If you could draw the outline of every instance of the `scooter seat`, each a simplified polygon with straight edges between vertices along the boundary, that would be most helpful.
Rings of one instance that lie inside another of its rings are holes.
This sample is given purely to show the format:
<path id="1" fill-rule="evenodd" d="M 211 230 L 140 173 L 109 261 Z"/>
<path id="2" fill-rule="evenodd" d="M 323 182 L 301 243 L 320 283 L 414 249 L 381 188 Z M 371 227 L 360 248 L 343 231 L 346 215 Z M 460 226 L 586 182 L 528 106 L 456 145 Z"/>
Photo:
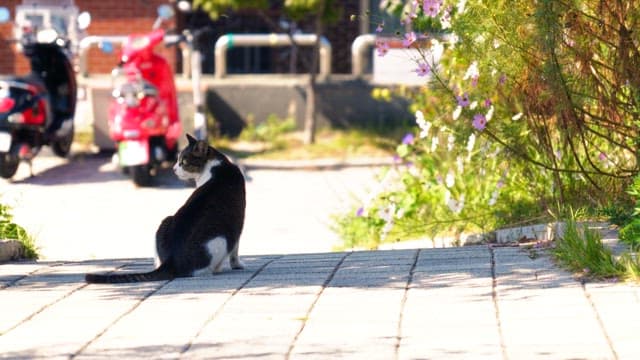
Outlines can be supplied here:
<path id="1" fill-rule="evenodd" d="M 41 79 L 33 74 L 21 76 L 0 76 L 0 81 L 7 82 L 9 86 L 21 88 L 25 88 L 30 86 L 34 88 L 35 91 L 39 93 L 47 91 L 45 84 Z"/>

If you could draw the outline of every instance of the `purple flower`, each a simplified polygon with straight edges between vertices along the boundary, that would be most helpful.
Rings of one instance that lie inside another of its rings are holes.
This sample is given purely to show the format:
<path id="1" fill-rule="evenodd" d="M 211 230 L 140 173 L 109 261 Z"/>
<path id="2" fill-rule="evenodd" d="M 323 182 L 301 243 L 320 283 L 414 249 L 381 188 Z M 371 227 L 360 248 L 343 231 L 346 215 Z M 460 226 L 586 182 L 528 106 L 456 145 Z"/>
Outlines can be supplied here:
<path id="1" fill-rule="evenodd" d="M 465 92 L 464 94 L 457 96 L 456 97 L 458 104 L 461 107 L 465 107 L 469 106 L 470 102 L 468 93 Z"/>
<path id="2" fill-rule="evenodd" d="M 389 46 L 388 42 L 384 41 L 377 41 L 376 43 L 376 47 L 378 55 L 381 56 L 381 57 L 386 55 L 389 50 Z"/>
<path id="3" fill-rule="evenodd" d="M 403 137 L 402 142 L 402 144 L 409 145 L 414 143 L 414 136 L 412 133 L 408 133 Z"/>
<path id="4" fill-rule="evenodd" d="M 407 33 L 404 35 L 404 39 L 402 43 L 404 47 L 408 48 L 409 47 L 417 40 L 416 33 L 412 31 L 413 32 Z"/>
<path id="5" fill-rule="evenodd" d="M 375 30 L 376 33 L 381 33 L 383 30 L 384 26 L 384 22 L 383 22 L 379 24 L 378 25 Z"/>
<path id="6" fill-rule="evenodd" d="M 505 74 L 502 74 L 499 78 L 499 83 L 500 85 L 504 85 L 506 82 L 507 78 Z"/>
<path id="7" fill-rule="evenodd" d="M 422 62 L 418 64 L 418 68 L 415 70 L 418 76 L 422 77 L 428 75 L 430 71 L 430 66 L 426 63 L 422 63 Z"/>
<path id="8" fill-rule="evenodd" d="M 486 126 L 487 122 L 486 117 L 482 114 L 477 114 L 475 115 L 474 115 L 472 124 L 475 129 L 482 131 Z"/>
<path id="9" fill-rule="evenodd" d="M 356 214 L 357 217 L 362 217 L 364 213 L 364 209 L 365 208 L 361 207 L 357 209 Z"/>
<path id="10" fill-rule="evenodd" d="M 484 104 L 483 102 L 484 107 L 489 108 L 492 104 L 492 103 L 491 99 L 487 98 L 486 100 L 485 98 Z"/>

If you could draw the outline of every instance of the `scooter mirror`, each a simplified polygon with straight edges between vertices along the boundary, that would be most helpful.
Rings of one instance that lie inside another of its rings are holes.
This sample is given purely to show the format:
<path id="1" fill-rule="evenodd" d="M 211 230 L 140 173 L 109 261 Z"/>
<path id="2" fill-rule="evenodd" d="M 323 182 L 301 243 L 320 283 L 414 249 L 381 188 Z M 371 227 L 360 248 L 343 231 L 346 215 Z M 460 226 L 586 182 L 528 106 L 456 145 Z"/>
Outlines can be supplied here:
<path id="1" fill-rule="evenodd" d="M 108 41 L 103 41 L 99 43 L 99 47 L 102 52 L 109 54 L 113 53 L 113 46 L 112 42 Z"/>
<path id="2" fill-rule="evenodd" d="M 10 19 L 10 14 L 9 10 L 5 7 L 0 7 L 0 23 L 4 23 L 9 21 Z"/>
<path id="3" fill-rule="evenodd" d="M 159 6 L 157 10 L 158 16 L 159 17 L 166 20 L 172 17 L 173 17 L 174 13 L 173 8 L 169 5 L 164 4 Z"/>
<path id="4" fill-rule="evenodd" d="M 178 9 L 182 12 L 189 12 L 192 10 L 191 3 L 188 1 L 184 0 L 180 0 L 177 4 Z"/>
<path id="5" fill-rule="evenodd" d="M 77 19 L 78 27 L 80 30 L 84 30 L 88 28 L 91 22 L 91 16 L 89 12 L 83 11 L 85 12 L 83 12 L 79 14 Z"/>
<path id="6" fill-rule="evenodd" d="M 47 44 L 55 42 L 58 38 L 58 34 L 56 30 L 54 29 L 45 29 L 38 31 L 36 35 L 37 42 L 41 43 L 45 43 Z"/>

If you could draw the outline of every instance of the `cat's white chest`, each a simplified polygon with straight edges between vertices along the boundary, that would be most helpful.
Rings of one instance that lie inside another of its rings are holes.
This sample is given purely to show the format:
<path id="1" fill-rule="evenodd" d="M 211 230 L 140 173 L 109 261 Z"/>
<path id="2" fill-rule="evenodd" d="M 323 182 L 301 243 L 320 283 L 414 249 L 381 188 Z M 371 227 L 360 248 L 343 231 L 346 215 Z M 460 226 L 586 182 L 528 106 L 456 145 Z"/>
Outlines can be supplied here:
<path id="1" fill-rule="evenodd" d="M 196 186 L 199 187 L 201 186 L 211 179 L 212 175 L 212 169 L 217 166 L 221 164 L 221 160 L 210 160 L 210 161 L 206 163 L 202 171 L 199 176 L 195 179 L 196 181 Z"/>

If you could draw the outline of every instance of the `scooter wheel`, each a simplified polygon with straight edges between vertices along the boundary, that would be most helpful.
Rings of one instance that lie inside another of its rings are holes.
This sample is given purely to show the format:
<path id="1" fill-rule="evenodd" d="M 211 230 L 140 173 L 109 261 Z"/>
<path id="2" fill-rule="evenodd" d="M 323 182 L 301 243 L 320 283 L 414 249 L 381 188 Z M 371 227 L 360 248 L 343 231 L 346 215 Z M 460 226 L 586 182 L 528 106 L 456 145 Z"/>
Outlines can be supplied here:
<path id="1" fill-rule="evenodd" d="M 14 176 L 17 171 L 20 161 L 19 156 L 8 153 L 0 153 L 0 177 L 7 179 L 9 179 Z"/>
<path id="2" fill-rule="evenodd" d="M 130 167 L 130 172 L 134 183 L 140 187 L 145 187 L 150 186 L 152 181 L 151 168 L 149 165 L 138 165 Z"/>
<path id="3" fill-rule="evenodd" d="M 51 146 L 52 150 L 56 156 L 64 158 L 70 153 L 71 147 L 73 142 L 74 134 L 73 126 L 67 134 L 52 141 Z"/>

